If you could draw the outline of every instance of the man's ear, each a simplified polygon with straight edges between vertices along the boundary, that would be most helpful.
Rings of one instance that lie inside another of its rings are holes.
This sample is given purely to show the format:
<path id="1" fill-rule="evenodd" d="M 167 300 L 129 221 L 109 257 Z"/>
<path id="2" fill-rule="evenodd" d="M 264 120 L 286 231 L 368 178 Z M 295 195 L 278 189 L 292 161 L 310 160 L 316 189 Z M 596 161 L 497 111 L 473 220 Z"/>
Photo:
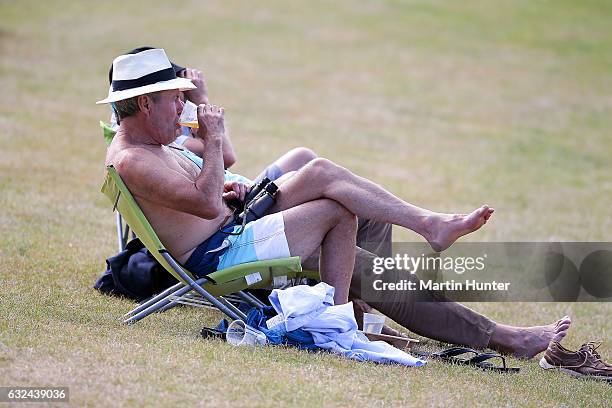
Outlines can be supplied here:
<path id="1" fill-rule="evenodd" d="M 144 113 L 147 117 L 150 113 L 151 108 L 152 104 L 152 99 L 147 95 L 140 95 L 137 100 L 138 106 L 140 111 Z"/>

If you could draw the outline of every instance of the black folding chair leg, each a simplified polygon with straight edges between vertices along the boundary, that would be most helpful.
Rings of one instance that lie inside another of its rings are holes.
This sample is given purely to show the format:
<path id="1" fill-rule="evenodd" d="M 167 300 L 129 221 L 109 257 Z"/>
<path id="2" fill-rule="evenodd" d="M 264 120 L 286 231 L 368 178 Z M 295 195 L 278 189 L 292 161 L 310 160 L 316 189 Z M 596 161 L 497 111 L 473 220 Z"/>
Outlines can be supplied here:
<path id="1" fill-rule="evenodd" d="M 244 319 L 246 316 L 242 313 L 237 313 L 237 308 L 230 304 L 231 308 L 225 304 L 202 288 L 202 286 L 196 283 L 192 278 L 188 276 L 171 256 L 166 252 L 160 252 L 161 254 L 180 277 L 189 284 L 189 286 L 204 298 L 233 320 L 237 320 Z M 229 304 L 224 298 L 223 300 L 228 304 Z"/>
<path id="2" fill-rule="evenodd" d="M 190 286 L 183 285 L 182 287 L 175 291 L 169 294 L 165 297 L 152 304 L 146 308 L 123 321 L 128 324 L 134 323 L 155 312 L 160 310 L 163 307 L 170 303 L 174 297 L 183 295 L 191 290 Z"/>
<path id="3" fill-rule="evenodd" d="M 179 282 L 167 289 L 142 303 L 137 307 L 125 314 L 124 317 L 128 317 L 136 314 L 146 309 L 150 306 L 156 303 L 160 300 L 166 297 L 181 288 L 185 286 L 184 284 Z M 206 279 L 202 279 L 197 281 L 201 283 Z"/>
<path id="4" fill-rule="evenodd" d="M 238 315 L 240 320 L 246 321 L 247 316 L 235 306 L 229 302 L 229 301 L 222 297 L 219 297 L 219 301 L 229 309 L 233 311 L 236 315 Z"/>
<path id="5" fill-rule="evenodd" d="M 239 297 L 252 306 L 262 308 L 260 307 L 265 307 L 266 305 L 250 293 L 244 291 L 240 291 L 236 293 Z"/>
<path id="6" fill-rule="evenodd" d="M 121 215 L 117 211 L 116 216 L 116 223 L 118 242 L 119 252 L 123 251 L 125 249 L 126 243 L 124 237 L 124 230 L 123 223 Z"/>

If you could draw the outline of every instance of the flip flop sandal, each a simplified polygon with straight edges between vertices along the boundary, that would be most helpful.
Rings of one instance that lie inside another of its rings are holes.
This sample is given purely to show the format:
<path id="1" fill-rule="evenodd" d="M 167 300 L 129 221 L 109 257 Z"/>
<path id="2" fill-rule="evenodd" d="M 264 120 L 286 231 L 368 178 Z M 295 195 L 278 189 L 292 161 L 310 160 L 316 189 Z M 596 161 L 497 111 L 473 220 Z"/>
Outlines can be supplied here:
<path id="1" fill-rule="evenodd" d="M 203 338 L 206 339 L 212 339 L 216 338 L 224 340 L 226 339 L 226 333 L 221 331 L 217 329 L 207 327 L 203 327 L 200 333 Z"/>
<path id="2" fill-rule="evenodd" d="M 437 352 L 431 353 L 420 351 L 411 351 L 412 354 L 422 357 L 425 357 L 435 359 L 454 364 L 473 366 L 485 370 L 489 370 L 498 372 L 513 373 L 519 372 L 521 368 L 515 367 L 507 367 L 506 362 L 504 357 L 496 353 L 479 353 L 473 349 L 465 347 L 453 347 L 448 349 Z M 487 361 L 498 357 L 502 362 L 502 366 L 497 366 Z M 470 358 L 457 358 L 457 356 L 468 353 L 474 354 L 474 356 Z"/>
<path id="3" fill-rule="evenodd" d="M 462 358 L 456 357 L 468 353 L 474 354 L 474 358 L 480 354 L 475 350 L 470 348 L 464 347 L 453 347 L 437 352 L 432 352 L 432 353 L 421 351 L 411 351 L 411 354 L 417 355 L 417 356 L 435 359 L 455 364 L 467 364 L 470 359 Z"/>
<path id="4" fill-rule="evenodd" d="M 507 367 L 505 359 L 502 355 L 495 353 L 482 353 L 466 361 L 466 364 L 475 366 L 484 370 L 489 370 L 498 372 L 511 373 L 516 373 L 520 371 L 520 367 Z M 500 366 L 496 365 L 486 360 L 490 360 L 493 359 L 501 359 L 502 365 Z"/>

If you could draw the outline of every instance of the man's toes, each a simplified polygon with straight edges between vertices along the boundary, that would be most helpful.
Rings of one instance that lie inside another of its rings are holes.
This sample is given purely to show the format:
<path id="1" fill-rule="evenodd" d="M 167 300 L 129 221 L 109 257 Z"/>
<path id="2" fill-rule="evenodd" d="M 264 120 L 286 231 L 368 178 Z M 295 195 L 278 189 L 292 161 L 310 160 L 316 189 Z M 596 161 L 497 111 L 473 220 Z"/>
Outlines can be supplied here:
<path id="1" fill-rule="evenodd" d="M 494 210 L 487 205 L 483 205 L 478 209 L 474 212 L 477 212 L 479 216 L 479 217 L 483 217 L 486 219 L 488 219 L 491 215 L 493 211 Z"/>
<path id="2" fill-rule="evenodd" d="M 558 327 L 567 326 L 568 328 L 571 324 L 571 319 L 569 317 L 565 317 L 567 318 L 564 318 L 559 322 Z"/>
<path id="3" fill-rule="evenodd" d="M 563 323 L 559 325 L 558 325 L 556 329 L 557 332 L 566 331 L 569 329 L 570 325 L 569 323 Z"/>
<path id="4" fill-rule="evenodd" d="M 558 326 L 565 323 L 571 323 L 571 318 L 568 316 L 564 316 L 564 317 L 558 320 L 556 324 Z"/>
<path id="5" fill-rule="evenodd" d="M 554 335 L 552 340 L 555 341 L 560 342 L 567 334 L 567 330 L 566 330 L 559 332 Z"/>
<path id="6" fill-rule="evenodd" d="M 467 216 L 466 221 L 470 224 L 479 222 L 481 219 L 485 219 L 487 210 L 483 206 L 475 210 Z"/>

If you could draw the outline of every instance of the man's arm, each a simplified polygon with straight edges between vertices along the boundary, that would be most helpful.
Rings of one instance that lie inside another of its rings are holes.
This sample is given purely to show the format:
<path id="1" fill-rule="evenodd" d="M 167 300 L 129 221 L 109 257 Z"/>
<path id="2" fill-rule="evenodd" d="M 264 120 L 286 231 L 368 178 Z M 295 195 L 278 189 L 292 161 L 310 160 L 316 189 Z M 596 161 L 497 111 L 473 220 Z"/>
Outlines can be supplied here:
<path id="1" fill-rule="evenodd" d="M 226 169 L 232 166 L 236 162 L 237 158 L 231 141 L 229 136 L 229 132 L 226 128 L 223 138 L 223 158 L 224 166 Z"/>
<path id="2" fill-rule="evenodd" d="M 197 70 L 190 68 L 186 68 L 185 70 L 180 72 L 179 76 L 190 79 L 196 87 L 196 89 L 185 91 L 185 97 L 192 102 L 197 105 L 203 104 L 208 105 L 209 103 L 208 92 L 202 71 Z M 231 167 L 236 162 L 237 158 L 229 135 L 229 131 L 226 129 L 224 133 L 222 142 L 223 150 L 223 157 L 224 167 L 227 168 Z M 186 148 L 202 157 L 203 157 L 203 146 L 197 138 L 192 140 L 186 140 L 184 144 Z"/>
<path id="3" fill-rule="evenodd" d="M 223 158 L 224 168 L 228 168 L 232 166 L 236 162 L 237 158 L 230 139 L 227 129 L 223 138 Z M 188 138 L 183 142 L 183 146 L 192 152 L 201 157 L 203 157 L 204 147 L 198 138 Z"/>
<path id="4" fill-rule="evenodd" d="M 221 153 L 224 128 L 223 109 L 208 105 L 199 105 L 198 110 L 198 118 L 200 127 L 198 133 L 205 147 L 205 164 L 196 179 L 192 181 L 184 174 L 167 166 L 162 159 L 145 149 L 139 148 L 128 149 L 124 154 L 120 155 L 115 163 L 118 171 L 134 195 L 153 203 L 207 219 L 213 219 L 219 216 L 225 208 L 222 197 L 224 190 L 224 172 Z"/>

